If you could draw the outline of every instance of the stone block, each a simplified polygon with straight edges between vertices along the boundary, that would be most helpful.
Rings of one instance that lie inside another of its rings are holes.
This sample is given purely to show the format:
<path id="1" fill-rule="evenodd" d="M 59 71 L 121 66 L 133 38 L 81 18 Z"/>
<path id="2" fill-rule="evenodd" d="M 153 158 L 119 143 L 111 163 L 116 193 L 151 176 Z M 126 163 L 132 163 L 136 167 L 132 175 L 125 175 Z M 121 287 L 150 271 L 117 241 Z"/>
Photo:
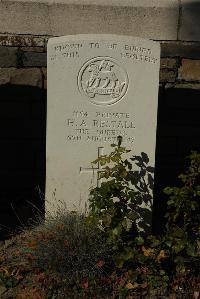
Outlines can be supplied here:
<path id="1" fill-rule="evenodd" d="M 47 68 L 42 68 L 43 80 L 43 88 L 46 89 L 47 89 Z"/>
<path id="2" fill-rule="evenodd" d="M 173 40 L 177 38 L 177 34 L 176 30 L 178 22 L 178 5 L 176 5 L 177 1 L 171 1 L 170 4 L 165 1 L 166 6 L 162 5 L 158 5 L 163 1 L 156 1 L 157 6 L 154 1 L 149 1 L 147 5 L 147 1 L 140 1 L 132 2 L 134 5 L 126 6 L 115 6 L 114 3 L 108 6 L 92 5 L 53 5 L 50 7 L 50 11 L 52 34 L 55 36 L 72 34 L 91 33 L 106 33 L 115 34 L 136 36 L 158 40 Z"/>
<path id="3" fill-rule="evenodd" d="M 0 35 L 0 45 L 3 46 L 11 46 L 28 47 L 44 47 L 45 43 L 45 38 L 41 37 L 32 36 L 14 35 L 6 35 L 2 34 L 4 35 Z"/>
<path id="4" fill-rule="evenodd" d="M 161 57 L 180 57 L 185 58 L 200 59 L 200 42 L 185 42 L 177 41 L 179 42 L 173 41 L 164 41 L 166 42 L 161 42 Z"/>
<path id="5" fill-rule="evenodd" d="M 0 85 L 7 84 L 7 83 L 19 85 L 26 85 L 31 86 L 42 87 L 42 75 L 39 69 L 35 68 L 20 69 L 12 68 L 0 68 Z"/>
<path id="6" fill-rule="evenodd" d="M 28 52 L 41 53 L 45 52 L 45 51 L 44 47 L 21 47 L 20 49 L 24 52 Z"/>
<path id="7" fill-rule="evenodd" d="M 24 52 L 22 56 L 22 62 L 23 66 L 41 67 L 43 67 L 47 65 L 47 54 L 45 53 L 29 52 Z"/>
<path id="8" fill-rule="evenodd" d="M 47 35 L 51 34 L 51 27 L 49 21 L 48 6 L 44 4 L 40 3 L 24 2 L 0 2 L 0 32 L 3 33 L 29 34 L 42 35 Z"/>
<path id="9" fill-rule="evenodd" d="M 43 84 L 44 89 L 47 89 L 47 80 L 44 79 Z"/>
<path id="10" fill-rule="evenodd" d="M 178 79 L 186 81 L 200 81 L 200 60 L 194 60 L 186 59 L 182 59 L 182 64 L 178 71 Z"/>
<path id="11" fill-rule="evenodd" d="M 175 82 L 176 78 L 176 72 L 172 70 L 165 69 L 161 69 L 160 72 L 160 77 L 159 81 L 162 83 L 167 82 Z"/>
<path id="12" fill-rule="evenodd" d="M 188 0 L 181 0 L 181 13 L 180 18 L 181 16 L 180 25 L 180 29 L 178 35 L 179 40 L 192 41 L 200 41 L 200 1 Z"/>
<path id="13" fill-rule="evenodd" d="M 84 5 L 92 5 L 111 6 L 115 6 L 119 7 L 124 6 L 142 6 L 146 7 L 157 6 L 162 7 L 169 6 L 173 7 L 177 2 L 176 0 L 130 0 L 122 0 L 124 1 L 118 0 L 110 0 L 109 2 L 106 0 L 100 0 L 102 1 L 96 0 L 29 0 L 29 2 L 42 3 L 49 5 L 57 3 L 58 4 L 65 4 Z M 27 2 L 27 0 L 15 0 L 15 2 Z M 13 2 L 13 0 L 4 0 L 4 2 Z"/>
<path id="14" fill-rule="evenodd" d="M 190 83 L 184 82 L 186 83 L 169 83 L 165 85 L 165 89 L 173 88 L 182 89 L 189 89 L 200 90 L 200 83 Z"/>
<path id="15" fill-rule="evenodd" d="M 49 39 L 53 37 L 54 36 L 47 36 L 49 37 L 45 37 L 44 44 L 45 51 L 47 51 L 47 44 Z"/>
<path id="16" fill-rule="evenodd" d="M 110 153 L 110 143 L 117 143 L 117 136 L 122 136 L 124 146 L 129 147 L 134 146 L 134 152 L 139 153 L 143 151 L 148 154 L 150 165 L 154 165 L 156 133 L 158 81 L 160 62 L 160 47 L 159 43 L 143 39 L 124 36 L 100 35 L 53 37 L 48 44 L 48 86 L 47 115 L 47 161 L 46 194 L 45 198 L 49 199 L 46 203 L 46 211 L 50 210 L 54 213 L 56 209 L 52 210 L 52 206 L 57 204 L 56 200 L 52 202 L 52 186 L 56 192 L 56 198 L 66 204 L 69 210 L 83 209 L 88 198 L 88 191 L 91 184 L 99 186 L 100 182 L 98 178 L 98 166 L 95 170 L 90 167 L 90 161 L 103 154 Z M 150 220 L 146 219 L 146 226 Z M 66 183 L 63 184 L 63 176 Z M 73 201 L 69 200 L 73 196 Z M 83 130 L 83 122 L 85 125 Z"/>
<path id="17" fill-rule="evenodd" d="M 171 69 L 175 69 L 177 66 L 177 59 L 173 58 L 161 58 L 161 62 L 160 67 L 162 68 Z"/>
<path id="18" fill-rule="evenodd" d="M 0 67 L 16 67 L 17 65 L 17 56 L 18 48 L 14 47 L 10 47 L 0 46 Z"/>
<path id="19" fill-rule="evenodd" d="M 47 79 L 47 68 L 43 67 L 42 69 L 42 73 L 44 77 L 44 79 Z"/>
<path id="20" fill-rule="evenodd" d="M 87 33 L 107 33 L 136 36 L 158 40 L 175 40 L 177 37 L 177 32 L 179 12 L 178 0 L 172 0 L 168 1 L 164 0 L 155 0 L 115 1 L 105 1 L 99 4 L 100 1 L 66 1 L 58 1 L 54 2 L 45 0 L 46 4 L 37 1 L 33 3 L 27 0 L 22 2 L 18 1 L 13 2 L 9 1 L 0 2 L 0 32 L 5 33 L 20 34 L 51 35 L 56 36 L 63 35 Z"/>

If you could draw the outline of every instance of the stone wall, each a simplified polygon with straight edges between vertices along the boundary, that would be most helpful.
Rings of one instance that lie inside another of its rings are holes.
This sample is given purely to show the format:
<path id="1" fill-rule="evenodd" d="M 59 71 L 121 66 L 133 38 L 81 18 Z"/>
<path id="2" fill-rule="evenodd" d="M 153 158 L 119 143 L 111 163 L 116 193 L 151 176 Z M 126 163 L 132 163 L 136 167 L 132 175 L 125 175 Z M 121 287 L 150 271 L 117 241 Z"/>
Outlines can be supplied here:
<path id="1" fill-rule="evenodd" d="M 0 180 L 1 184 L 0 193 L 0 223 L 6 226 L 2 231 L 2 238 L 7 235 L 7 228 L 14 228 L 26 222 L 44 202 L 45 162 L 45 147 L 47 66 L 46 46 L 49 37 L 69 34 L 84 33 L 107 33 L 122 34 L 145 37 L 161 41 L 161 58 L 156 157 L 155 190 L 155 211 L 156 227 L 162 226 L 165 206 L 162 201 L 162 188 L 167 185 L 177 183 L 176 176 L 184 168 L 184 158 L 193 149 L 200 149 L 200 33 L 200 22 L 199 18 L 200 2 L 189 0 L 140 0 L 124 0 L 122 6 L 122 1 L 112 0 L 109 7 L 104 0 L 99 6 L 94 0 L 80 0 L 79 5 L 75 5 L 69 0 L 53 4 L 45 0 L 41 3 L 14 1 L 0 1 L 0 113 L 1 133 Z"/>
<path id="2" fill-rule="evenodd" d="M 11 84 L 32 86 L 46 89 L 47 81 L 46 75 L 47 57 L 46 48 L 48 37 L 13 35 L 8 35 L 0 34 L 0 85 L 7 84 Z M 161 56 L 160 79 L 160 83 L 167 88 L 173 87 L 180 88 L 185 88 L 200 89 L 200 42 L 172 41 L 160 41 L 161 45 Z"/>

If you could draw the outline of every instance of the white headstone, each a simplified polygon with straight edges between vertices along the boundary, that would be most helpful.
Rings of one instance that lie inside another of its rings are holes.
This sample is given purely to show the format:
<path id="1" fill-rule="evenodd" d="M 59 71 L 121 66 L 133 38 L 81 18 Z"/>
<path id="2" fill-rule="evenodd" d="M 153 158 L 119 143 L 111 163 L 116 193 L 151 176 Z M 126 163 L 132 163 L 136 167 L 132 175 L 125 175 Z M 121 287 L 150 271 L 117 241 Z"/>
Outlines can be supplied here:
<path id="1" fill-rule="evenodd" d="M 46 209 L 51 210 L 58 201 L 65 202 L 69 210 L 83 210 L 88 197 L 90 187 L 98 184 L 97 175 L 100 165 L 91 167 L 91 163 L 99 156 L 110 152 L 112 143 L 117 144 L 117 136 L 123 136 L 123 146 L 133 150 L 133 154 L 147 153 L 150 160 L 150 166 L 154 165 L 155 156 L 157 109 L 157 101 L 159 81 L 160 49 L 159 43 L 153 41 L 125 36 L 107 35 L 77 35 L 75 36 L 67 36 L 50 39 L 48 43 L 48 76 L 47 125 L 47 146 L 46 185 Z"/>

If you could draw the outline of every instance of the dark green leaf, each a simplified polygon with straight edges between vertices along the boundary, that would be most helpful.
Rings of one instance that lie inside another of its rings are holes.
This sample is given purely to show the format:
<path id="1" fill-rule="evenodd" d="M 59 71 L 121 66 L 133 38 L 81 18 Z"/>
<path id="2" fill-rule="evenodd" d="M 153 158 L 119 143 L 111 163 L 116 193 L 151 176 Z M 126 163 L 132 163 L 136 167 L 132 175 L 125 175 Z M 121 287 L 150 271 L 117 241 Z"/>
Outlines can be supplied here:
<path id="1" fill-rule="evenodd" d="M 141 156 L 143 161 L 145 164 L 149 163 L 149 159 L 147 154 L 143 152 L 141 152 Z"/>
<path id="2" fill-rule="evenodd" d="M 154 167 L 149 166 L 145 169 L 149 172 L 152 173 L 154 173 L 155 169 Z"/>

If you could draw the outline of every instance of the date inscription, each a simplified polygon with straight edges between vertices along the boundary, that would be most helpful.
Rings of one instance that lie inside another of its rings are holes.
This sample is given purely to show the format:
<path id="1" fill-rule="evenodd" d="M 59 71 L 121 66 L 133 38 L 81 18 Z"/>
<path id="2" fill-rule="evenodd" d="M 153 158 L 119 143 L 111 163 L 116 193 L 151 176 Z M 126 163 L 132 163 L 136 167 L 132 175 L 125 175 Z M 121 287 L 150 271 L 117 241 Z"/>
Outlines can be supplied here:
<path id="1" fill-rule="evenodd" d="M 133 117 L 127 112 L 101 112 L 97 111 L 89 114 L 87 111 L 74 111 L 71 115 L 66 118 L 66 123 L 67 133 L 66 142 L 82 142 L 80 141 L 89 142 L 98 142 L 117 143 L 117 137 L 122 135 L 123 139 L 123 143 L 129 144 L 134 142 L 134 135 L 135 125 Z"/>

